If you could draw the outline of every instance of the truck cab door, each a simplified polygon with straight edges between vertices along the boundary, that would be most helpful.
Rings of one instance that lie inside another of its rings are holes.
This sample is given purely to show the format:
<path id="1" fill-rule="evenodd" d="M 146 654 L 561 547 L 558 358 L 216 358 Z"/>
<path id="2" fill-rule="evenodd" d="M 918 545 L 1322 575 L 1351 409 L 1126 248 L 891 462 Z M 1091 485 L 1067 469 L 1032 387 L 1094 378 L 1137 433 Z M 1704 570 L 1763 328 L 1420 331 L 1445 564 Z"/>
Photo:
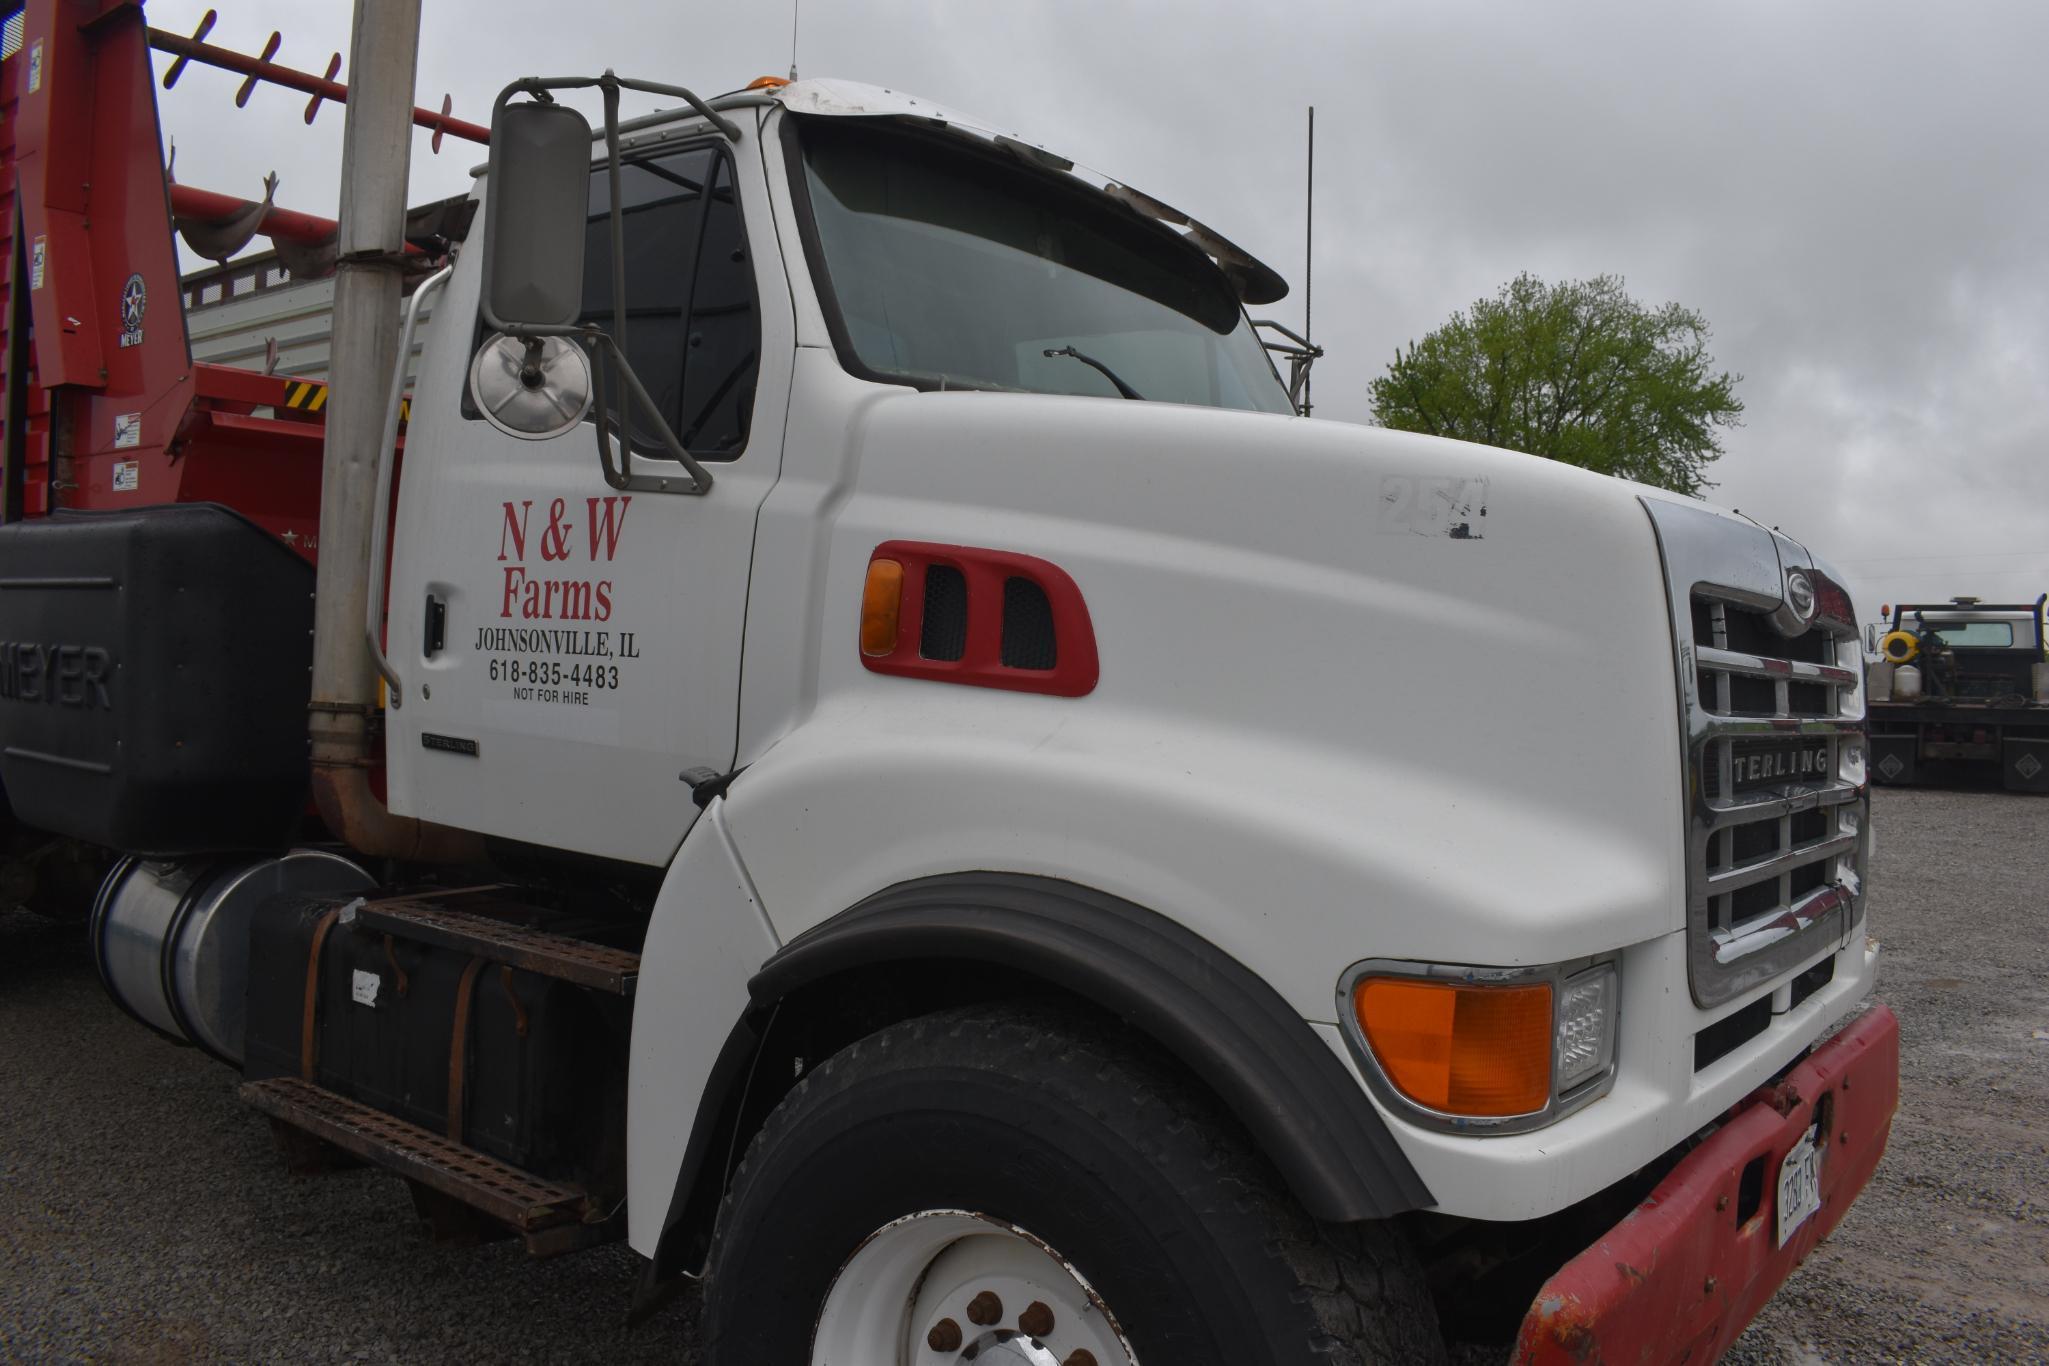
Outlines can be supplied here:
<path id="1" fill-rule="evenodd" d="M 778 476 L 794 331 L 758 150 L 759 122 L 745 120 L 738 145 L 715 136 L 675 138 L 627 151 L 622 183 L 629 361 L 688 449 L 715 477 L 708 494 L 617 492 L 603 480 L 591 417 L 549 440 L 518 440 L 485 422 L 467 394 L 470 357 L 486 338 L 478 322 L 482 242 L 468 243 L 437 316 L 414 396 L 396 515 L 386 649 L 403 686 L 402 704 L 387 709 L 388 798 L 393 811 L 516 841 L 646 864 L 665 864 L 697 814 L 685 770 L 729 771 L 734 761 L 742 640 L 757 508 Z M 608 182 L 601 170 L 592 179 L 584 290 L 584 316 L 611 326 Z M 637 441 L 633 473 L 687 475 Z"/>

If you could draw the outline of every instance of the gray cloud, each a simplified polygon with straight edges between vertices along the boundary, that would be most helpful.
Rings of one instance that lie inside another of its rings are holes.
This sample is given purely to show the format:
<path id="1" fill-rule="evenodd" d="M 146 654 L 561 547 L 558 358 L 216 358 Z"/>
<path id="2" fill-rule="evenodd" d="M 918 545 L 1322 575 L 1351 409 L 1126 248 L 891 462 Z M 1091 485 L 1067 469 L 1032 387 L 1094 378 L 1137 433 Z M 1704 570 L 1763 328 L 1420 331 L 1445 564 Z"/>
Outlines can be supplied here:
<path id="1" fill-rule="evenodd" d="M 1959 593 L 2030 598 L 2049 586 L 2049 384 L 2048 121 L 2037 93 L 2049 8 L 2025 0 L 1957 6 L 1739 1 L 1681 9 L 1628 3 L 1244 6 L 1209 0 L 1105 5 L 1074 0 L 807 0 L 798 51 L 801 69 L 914 90 L 984 117 L 1178 204 L 1301 280 L 1303 106 L 1318 106 L 1317 335 L 1330 349 L 1315 386 L 1322 416 L 1365 420 L 1365 385 L 1400 346 L 1526 268 L 1549 277 L 1620 273 L 1646 301 L 1679 300 L 1708 315 L 1720 364 L 1745 374 L 1746 426 L 1729 434 L 1716 498 L 1796 534 L 1846 567 L 1867 617 L 1881 601 Z M 618 69 L 719 91 L 789 66 L 790 7 L 627 2 L 583 6 L 426 0 L 419 100 L 453 92 L 458 112 L 482 121 L 497 88 L 513 75 Z M 162 103 L 184 181 L 247 194 L 274 167 L 289 206 L 333 212 L 342 111 L 301 126 L 302 99 L 265 89 L 237 115 L 229 76 L 195 69 Z M 347 43 L 347 7 L 309 2 L 225 11 L 214 40 L 255 49 L 272 23 L 285 32 L 284 59 L 314 68 Z M 453 142 L 436 159 L 415 146 L 414 199 L 460 191 L 476 154 Z M 152 22 L 190 30 L 203 2 L 156 0 Z M 1274 310 L 1299 319 L 1299 297 Z"/>

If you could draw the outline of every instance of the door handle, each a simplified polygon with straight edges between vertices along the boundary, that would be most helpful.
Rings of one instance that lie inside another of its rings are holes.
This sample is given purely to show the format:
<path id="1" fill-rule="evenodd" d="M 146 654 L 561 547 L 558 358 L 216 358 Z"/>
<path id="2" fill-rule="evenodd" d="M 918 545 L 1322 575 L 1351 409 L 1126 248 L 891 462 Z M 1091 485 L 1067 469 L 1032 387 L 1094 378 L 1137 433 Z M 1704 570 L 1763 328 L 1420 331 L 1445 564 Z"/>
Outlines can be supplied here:
<path id="1" fill-rule="evenodd" d="M 423 617 L 423 657 L 431 658 L 445 648 L 447 604 L 430 592 L 426 596 Z"/>

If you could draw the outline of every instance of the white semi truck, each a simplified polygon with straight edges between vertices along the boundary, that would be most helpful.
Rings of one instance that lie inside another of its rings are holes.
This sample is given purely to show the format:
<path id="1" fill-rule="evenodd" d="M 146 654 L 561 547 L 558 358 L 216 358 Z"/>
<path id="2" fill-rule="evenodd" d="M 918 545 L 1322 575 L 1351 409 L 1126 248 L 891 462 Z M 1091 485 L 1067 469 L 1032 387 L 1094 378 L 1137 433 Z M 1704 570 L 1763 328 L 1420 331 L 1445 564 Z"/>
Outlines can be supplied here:
<path id="1" fill-rule="evenodd" d="M 155 482 L 212 456 L 198 444 L 136 454 L 86 426 L 65 458 L 96 511 L 17 516 L 0 533 L 0 770 L 19 820 L 120 854 L 94 912 L 107 986 L 143 1022 L 220 1055 L 303 1170 L 347 1156 L 396 1170 L 439 1226 L 472 1220 L 547 1254 L 622 1235 L 647 1261 L 638 1314 L 700 1279 L 706 1349 L 718 1363 L 1287 1363 L 1433 1360 L 1447 1340 L 1501 1340 L 1526 1360 L 1697 1361 L 1716 1357 L 1858 1194 L 1882 1153 L 1897 1092 L 1897 1024 L 1870 996 L 1864 676 L 1854 610 L 1829 567 L 1794 540 L 1698 502 L 1506 451 L 1298 416 L 1247 315 L 1286 289 L 1274 272 L 1178 211 L 927 100 L 839 81 L 766 81 L 720 99 L 604 79 L 516 82 L 499 101 L 475 221 L 423 254 L 397 240 L 411 37 L 366 4 L 351 70 L 395 70 L 396 103 L 355 85 L 316 548 L 282 510 Z M 557 93 L 661 89 L 679 108 L 595 132 Z M 430 306 L 400 457 L 396 372 Z M 60 48 L 68 10 L 31 3 L 26 41 Z M 370 157 L 397 158 L 396 189 L 364 190 Z M 258 404 L 229 433 L 301 416 Z"/>

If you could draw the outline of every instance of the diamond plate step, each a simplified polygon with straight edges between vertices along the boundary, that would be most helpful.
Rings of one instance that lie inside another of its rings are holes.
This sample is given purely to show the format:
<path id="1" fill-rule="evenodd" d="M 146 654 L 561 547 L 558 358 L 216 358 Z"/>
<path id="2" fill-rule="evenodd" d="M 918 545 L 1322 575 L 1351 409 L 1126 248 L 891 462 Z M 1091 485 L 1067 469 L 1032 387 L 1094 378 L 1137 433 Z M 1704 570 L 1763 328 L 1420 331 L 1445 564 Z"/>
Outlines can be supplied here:
<path id="1" fill-rule="evenodd" d="M 429 904 L 425 900 L 400 899 L 366 902 L 354 910 L 357 923 L 402 938 L 432 944 L 599 991 L 629 997 L 635 994 L 639 964 L 639 954 L 518 925 L 494 916 Z"/>
<path id="2" fill-rule="evenodd" d="M 552 1245 L 598 1221 L 583 1188 L 538 1177 L 447 1138 L 295 1077 L 284 1077 L 246 1083 L 239 1088 L 243 1100 L 279 1121 L 457 1200 L 528 1236 L 533 1247 L 536 1234 Z M 563 1225 L 580 1226 L 551 1236 L 549 1232 Z"/>

